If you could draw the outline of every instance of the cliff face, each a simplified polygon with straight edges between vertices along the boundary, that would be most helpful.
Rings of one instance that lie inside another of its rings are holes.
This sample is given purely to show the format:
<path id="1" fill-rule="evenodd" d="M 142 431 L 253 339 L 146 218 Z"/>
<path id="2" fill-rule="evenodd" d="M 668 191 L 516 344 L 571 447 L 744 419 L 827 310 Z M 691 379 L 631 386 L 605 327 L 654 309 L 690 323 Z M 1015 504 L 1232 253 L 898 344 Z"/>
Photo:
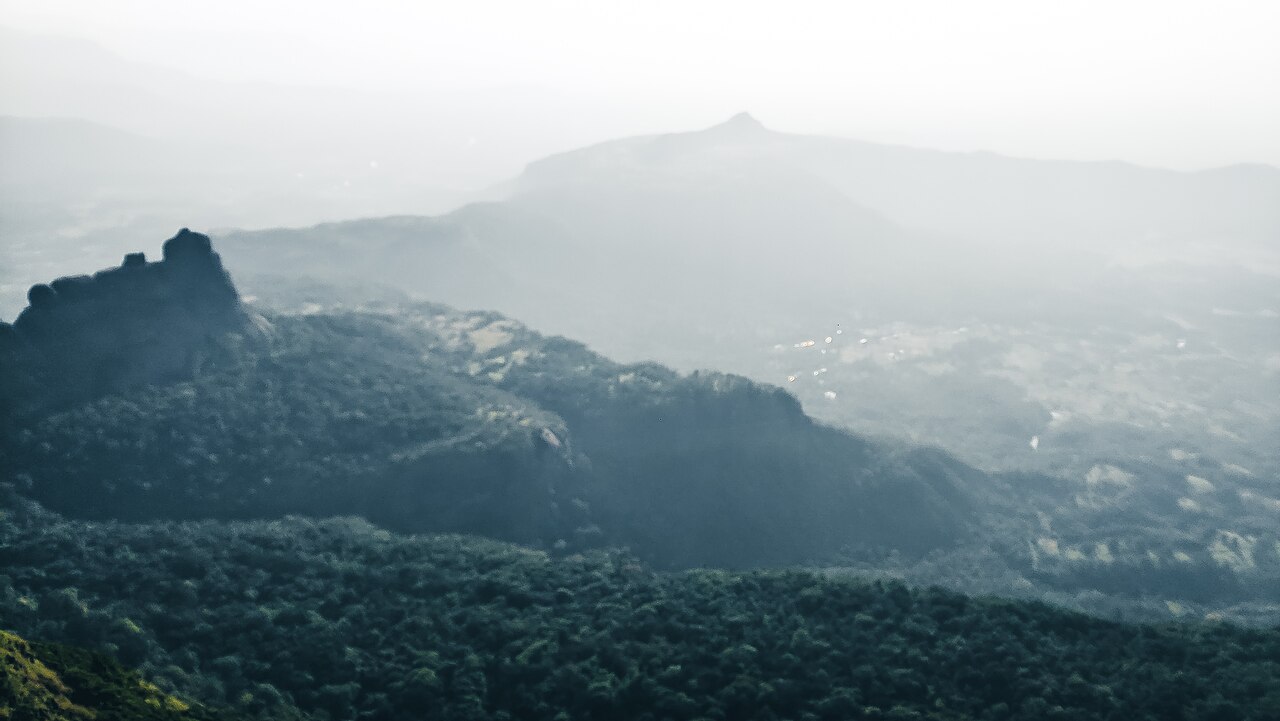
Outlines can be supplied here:
<path id="1" fill-rule="evenodd" d="M 161 261 L 148 263 L 142 253 L 127 254 L 121 267 L 102 270 L 91 276 L 62 277 L 49 284 L 33 285 L 28 294 L 29 304 L 12 323 L 0 326 L 0 349 L 14 377 L 6 378 L 6 385 L 29 387 L 34 384 L 61 397 L 83 397 L 116 390 L 140 383 L 179 379 L 189 375 L 211 338 L 247 327 L 248 321 L 233 284 L 207 236 L 184 229 L 164 243 Z"/>

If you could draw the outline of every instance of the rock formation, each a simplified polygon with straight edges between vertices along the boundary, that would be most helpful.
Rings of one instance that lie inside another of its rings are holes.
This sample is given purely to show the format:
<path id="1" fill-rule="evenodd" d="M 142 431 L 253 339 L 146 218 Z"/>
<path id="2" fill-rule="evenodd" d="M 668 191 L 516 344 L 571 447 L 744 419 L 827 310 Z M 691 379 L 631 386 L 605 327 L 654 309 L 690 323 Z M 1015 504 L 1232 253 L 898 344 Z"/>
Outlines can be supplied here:
<path id="1" fill-rule="evenodd" d="M 28 293 L 29 306 L 20 313 L 12 325 L 0 324 L 0 353 L 19 381 L 28 386 L 32 380 L 63 397 L 86 397 L 136 384 L 179 379 L 190 374 L 202 350 L 218 335 L 247 328 L 249 319 L 239 301 L 236 290 L 207 236 L 184 228 L 163 244 L 163 259 L 148 263 L 143 253 L 128 253 L 120 267 L 102 270 L 91 276 L 72 276 L 33 286 Z"/>

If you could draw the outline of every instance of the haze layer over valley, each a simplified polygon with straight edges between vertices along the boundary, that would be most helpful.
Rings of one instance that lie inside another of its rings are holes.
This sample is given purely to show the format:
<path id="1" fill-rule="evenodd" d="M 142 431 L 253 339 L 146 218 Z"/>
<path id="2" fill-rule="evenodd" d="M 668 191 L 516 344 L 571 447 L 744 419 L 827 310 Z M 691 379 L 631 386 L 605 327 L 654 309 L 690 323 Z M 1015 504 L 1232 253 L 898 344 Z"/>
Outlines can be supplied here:
<path id="1" fill-rule="evenodd" d="M 358 221 L 308 229 L 224 235 L 222 241 L 248 260 L 240 268 L 387 284 L 465 307 L 495 307 L 623 358 L 730 370 L 788 388 L 816 417 L 877 437 L 938 446 L 987 470 L 1045 472 L 1058 480 L 1019 491 L 1017 537 L 1037 564 L 1060 564 L 1072 574 L 1110 575 L 1116 554 L 1180 575 L 1182 566 L 1235 571 L 1256 566 L 1260 556 L 1215 552 L 1224 543 L 1267 548 L 1275 523 L 1276 437 L 1280 437 L 1280 280 L 1269 271 L 1280 227 L 1272 198 L 1280 198 L 1280 172 L 1264 167 L 1185 173 L 1114 164 L 1055 163 L 924 151 L 772 132 L 745 113 L 705 131 L 622 140 L 539 161 L 504 189 L 507 200 L 468 206 L 443 217 Z M 377 265 L 383 254 L 413 260 L 392 271 Z M 1200 258 L 1206 238 L 1213 238 L 1214 262 Z"/>
<path id="2" fill-rule="evenodd" d="M 542 331 L 574 338 L 624 362 L 657 361 L 681 370 L 719 369 L 784 387 L 816 418 L 894 444 L 933 446 L 985 471 L 1042 473 L 1054 482 L 1016 490 L 1009 529 L 996 534 L 1030 564 L 1062 565 L 1054 574 L 1112 577 L 1114 560 L 1152 564 L 1158 573 L 1258 573 L 1280 559 L 1272 544 L 1280 467 L 1273 438 L 1280 437 L 1280 266 L 1275 240 L 1280 234 L 1280 170 L 1264 165 L 1240 165 L 1193 172 L 1153 169 L 1123 163 L 1027 160 L 988 153 L 956 153 L 780 132 L 741 112 L 705 130 L 623 138 L 549 156 L 445 214 L 371 217 L 316 226 L 213 233 L 250 300 L 300 314 L 420 300 L 509 314 Z M 29 240 L 10 244 L 10 276 L 40 279 L 72 255 L 93 258 L 135 248 L 135 233 L 212 199 L 199 183 L 176 183 L 187 196 L 158 201 L 150 189 L 176 167 L 223 174 L 236 191 L 202 213 L 263 223 L 247 199 L 306 218 L 310 210 L 238 179 L 262 177 L 260 166 L 177 156 L 142 138 L 65 121 L 11 120 L 14 136 L 33 137 L 14 167 L 45 168 L 47 186 L 27 184 L 39 172 L 15 172 L 10 219 L 28 225 Z M 367 206 L 344 194 L 324 201 L 324 214 L 370 212 L 398 197 L 370 188 Z M 95 218 L 104 228 L 48 235 L 72 211 Z M 87 194 L 38 216 L 55 189 Z M 1017 574 L 975 589 L 1016 592 Z M 118 195 L 120 177 L 135 178 L 134 199 Z M 141 221 L 128 207 L 161 209 Z M 421 187 L 385 179 L 398 193 Z"/>
<path id="3" fill-rule="evenodd" d="M 1275 474 L 1277 349 L 1280 285 L 1269 269 L 1280 227 L 1271 198 L 1280 197 L 1280 171 L 1263 167 L 1180 174 L 1116 164 L 1058 163 L 939 153 L 772 132 L 745 114 L 709 130 L 612 142 L 540 161 L 506 187 L 506 201 L 470 205 L 445 216 L 357 221 L 308 229 L 224 235 L 248 271 L 289 273 L 386 284 L 467 307 L 491 307 L 518 315 L 540 328 L 577 337 L 619 358 L 658 360 L 682 368 L 721 367 L 787 386 L 817 416 L 867 432 L 936 444 L 991 469 L 1033 468 L 1081 478 L 1098 462 L 1135 458 L 1173 471 L 1193 455 L 1229 478 Z M 1196 257 L 1206 238 L 1214 238 L 1218 259 L 1209 264 Z M 391 270 L 378 263 L 386 254 L 410 260 Z M 1010 212 L 962 210 L 1005 204 Z"/>
<path id="4" fill-rule="evenodd" d="M 916 3 L 773 6 L 762 3 L 344 3 L 128 1 L 110 8 L 76 0 L 0 0 L 0 718 L 153 720 L 680 719 L 1274 719 L 1280 711 L 1280 144 L 1280 60 L 1275 11 L 1243 3 Z"/>

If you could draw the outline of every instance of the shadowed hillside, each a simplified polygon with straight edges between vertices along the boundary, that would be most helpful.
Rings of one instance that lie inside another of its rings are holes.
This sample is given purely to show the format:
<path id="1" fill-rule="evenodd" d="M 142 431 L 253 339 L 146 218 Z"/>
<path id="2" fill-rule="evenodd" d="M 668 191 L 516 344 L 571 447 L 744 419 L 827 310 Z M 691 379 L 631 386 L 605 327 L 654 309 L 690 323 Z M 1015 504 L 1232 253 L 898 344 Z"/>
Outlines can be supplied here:
<path id="1" fill-rule="evenodd" d="M 952 461 L 925 465 L 861 439 L 814 423 L 782 390 L 720 373 L 679 374 L 655 364 L 619 365 L 562 338 L 544 337 L 503 316 L 422 304 L 303 315 L 268 314 L 250 327 L 224 274 L 211 306 L 204 274 L 186 280 L 165 270 L 180 259 L 185 233 L 167 245 L 167 259 L 132 276 L 129 267 L 99 275 L 122 286 L 101 302 L 68 300 L 97 324 L 50 305 L 48 325 L 67 324 L 58 351 L 74 359 L 104 353 L 76 333 L 79 327 L 103 328 L 156 329 L 184 319 L 162 342 L 108 345 L 108 351 L 131 353 L 129 368 L 147 368 L 154 351 L 163 359 L 201 357 L 203 364 L 163 365 L 184 375 L 155 375 L 122 391 L 104 384 L 76 402 L 53 407 L 38 404 L 7 419 L 10 431 L 0 449 L 6 479 L 55 510 L 84 518 L 244 518 L 353 512 L 398 530 L 478 533 L 560 550 L 621 543 L 658 566 L 722 565 L 749 566 L 796 562 L 863 548 L 918 554 L 954 543 L 970 529 L 972 506 L 956 481 L 972 471 Z M 33 331 L 46 305 L 25 310 L 13 328 L 24 349 L 9 381 L 17 397 L 38 397 L 48 351 Z M 145 295 L 154 278 L 165 281 L 168 295 Z M 143 310 L 120 299 L 150 298 Z M 204 243 L 190 251 L 215 260 Z"/>

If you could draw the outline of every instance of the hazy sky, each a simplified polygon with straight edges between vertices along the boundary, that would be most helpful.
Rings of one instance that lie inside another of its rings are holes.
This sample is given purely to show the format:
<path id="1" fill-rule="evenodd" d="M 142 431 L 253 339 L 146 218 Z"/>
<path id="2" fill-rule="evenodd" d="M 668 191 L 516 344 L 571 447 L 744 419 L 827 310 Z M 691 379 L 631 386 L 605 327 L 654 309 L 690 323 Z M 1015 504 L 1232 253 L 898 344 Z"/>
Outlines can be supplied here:
<path id="1" fill-rule="evenodd" d="M 89 38 L 123 55 L 215 78 L 421 90 L 519 85 L 590 97 L 634 110 L 634 132 L 693 129 L 747 109 L 774 129 L 830 134 L 948 149 L 988 149 L 1018 155 L 1083 159 L 1121 158 L 1149 164 L 1188 168 L 1247 161 L 1280 163 L 1280 3 L 1265 0 L 1058 2 L 747 2 L 743 0 L 610 2 L 472 0 L 461 2 L 290 0 L 0 0 L 0 24 L 32 31 Z"/>

